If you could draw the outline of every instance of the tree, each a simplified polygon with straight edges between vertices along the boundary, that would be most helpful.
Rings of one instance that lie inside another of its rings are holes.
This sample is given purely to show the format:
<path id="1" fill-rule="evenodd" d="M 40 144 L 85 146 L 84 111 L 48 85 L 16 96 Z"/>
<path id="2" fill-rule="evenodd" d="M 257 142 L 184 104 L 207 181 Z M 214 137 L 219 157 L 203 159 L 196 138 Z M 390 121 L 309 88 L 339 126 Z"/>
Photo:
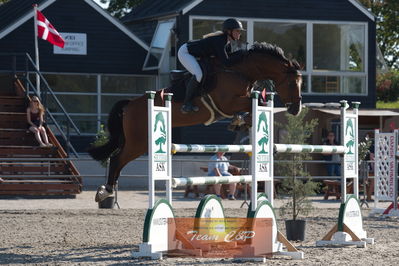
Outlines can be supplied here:
<path id="1" fill-rule="evenodd" d="M 380 48 L 386 62 L 389 67 L 395 68 L 399 68 L 399 0 L 359 0 L 365 7 L 369 8 L 369 10 L 377 16 L 377 42 Z"/>
<path id="2" fill-rule="evenodd" d="M 128 13 L 135 7 L 142 3 L 145 0 L 99 0 L 104 4 L 109 3 L 107 10 L 109 12 L 114 16 L 118 18 L 122 17 Z"/>
<path id="3" fill-rule="evenodd" d="M 283 216 L 290 215 L 294 221 L 300 215 L 306 216 L 312 209 L 312 203 L 307 197 L 315 194 L 319 187 L 318 183 L 313 181 L 310 176 L 304 168 L 304 161 L 312 158 L 308 153 L 297 153 L 293 154 L 285 153 L 280 154 L 277 154 L 276 159 L 284 161 L 278 164 L 275 175 L 285 176 L 281 184 L 280 194 L 288 196 L 285 203 L 281 206 L 280 211 Z M 306 144 L 311 135 L 318 123 L 318 119 L 312 119 L 309 121 L 305 121 L 305 117 L 309 110 L 304 107 L 298 116 L 293 116 L 286 113 L 287 122 L 283 124 L 276 122 L 276 125 L 287 133 L 283 136 L 282 143 L 299 144 Z M 297 178 L 299 176 L 307 178 L 304 181 Z"/>

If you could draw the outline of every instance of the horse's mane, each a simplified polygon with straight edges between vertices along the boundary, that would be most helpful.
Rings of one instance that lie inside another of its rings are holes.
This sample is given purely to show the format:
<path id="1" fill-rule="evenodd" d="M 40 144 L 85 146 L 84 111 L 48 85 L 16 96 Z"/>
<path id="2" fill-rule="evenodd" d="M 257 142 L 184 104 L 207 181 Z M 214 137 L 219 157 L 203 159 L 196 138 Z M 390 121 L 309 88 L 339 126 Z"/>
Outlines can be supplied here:
<path id="1" fill-rule="evenodd" d="M 276 57 L 281 60 L 284 61 L 290 61 L 285 57 L 284 52 L 281 48 L 273 44 L 262 42 L 261 43 L 255 42 L 248 51 L 248 54 L 257 53 L 265 54 L 268 55 Z"/>
<path id="2" fill-rule="evenodd" d="M 265 42 L 260 42 L 262 43 L 255 42 L 247 52 L 247 55 L 256 54 L 263 54 L 272 56 L 284 62 L 286 62 L 293 66 L 294 68 L 299 69 L 299 65 L 297 61 L 288 59 L 285 57 L 284 52 L 279 46 Z"/>

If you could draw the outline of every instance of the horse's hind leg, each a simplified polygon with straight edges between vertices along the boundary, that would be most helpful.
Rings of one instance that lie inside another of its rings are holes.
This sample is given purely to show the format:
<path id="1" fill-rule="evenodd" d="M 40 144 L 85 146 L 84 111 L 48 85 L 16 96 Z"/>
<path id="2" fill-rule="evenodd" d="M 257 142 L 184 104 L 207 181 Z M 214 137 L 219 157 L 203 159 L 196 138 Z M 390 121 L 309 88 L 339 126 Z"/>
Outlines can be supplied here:
<path id="1" fill-rule="evenodd" d="M 116 155 L 110 158 L 110 162 L 108 175 L 107 184 L 99 187 L 95 199 L 96 202 L 99 202 L 112 195 L 116 183 L 120 175 L 121 171 L 126 164 L 140 156 L 143 152 L 142 153 L 140 147 L 134 151 L 128 148 L 133 146 L 125 144 L 121 151 Z"/>

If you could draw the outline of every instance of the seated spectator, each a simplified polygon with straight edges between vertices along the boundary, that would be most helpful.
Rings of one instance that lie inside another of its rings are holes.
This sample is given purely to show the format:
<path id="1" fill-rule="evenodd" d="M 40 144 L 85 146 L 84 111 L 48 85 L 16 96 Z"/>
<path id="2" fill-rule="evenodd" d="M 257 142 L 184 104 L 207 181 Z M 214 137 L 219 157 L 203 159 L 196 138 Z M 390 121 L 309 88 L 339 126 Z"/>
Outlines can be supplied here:
<path id="1" fill-rule="evenodd" d="M 228 172 L 228 170 L 230 165 L 227 159 L 224 155 L 226 153 L 222 152 L 218 152 L 210 158 L 211 162 L 209 162 L 208 167 L 208 176 L 229 176 L 233 175 Z M 228 199 L 231 200 L 235 200 L 235 196 L 234 198 L 236 187 L 236 183 L 231 183 L 233 184 L 229 184 L 229 192 Z M 221 184 L 215 184 L 214 187 L 215 192 L 218 197 L 221 197 Z"/>
<path id="2" fill-rule="evenodd" d="M 44 126 L 44 118 L 43 120 L 45 110 L 38 97 L 37 96 L 33 96 L 26 111 L 27 115 L 28 129 L 32 132 L 33 132 L 36 139 L 41 147 L 51 147 L 54 146 L 50 143 L 49 143 L 45 127 Z"/>
<path id="3" fill-rule="evenodd" d="M 328 176 L 340 176 L 340 165 L 341 159 L 339 154 L 325 154 L 323 158 L 327 161 L 337 162 L 335 163 L 328 163 L 326 164 L 327 168 Z M 335 138 L 335 134 L 333 131 L 329 131 L 327 137 L 326 141 L 324 141 L 323 145 L 339 145 Z"/>

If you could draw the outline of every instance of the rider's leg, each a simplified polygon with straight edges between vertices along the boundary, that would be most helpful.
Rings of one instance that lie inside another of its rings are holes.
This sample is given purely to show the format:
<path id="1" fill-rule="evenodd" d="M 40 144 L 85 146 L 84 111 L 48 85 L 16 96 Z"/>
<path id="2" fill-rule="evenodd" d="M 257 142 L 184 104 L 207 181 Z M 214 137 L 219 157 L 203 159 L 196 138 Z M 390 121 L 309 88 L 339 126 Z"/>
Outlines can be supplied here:
<path id="1" fill-rule="evenodd" d="M 182 108 L 182 112 L 185 113 L 192 111 L 198 111 L 198 107 L 191 105 L 191 99 L 201 81 L 203 74 L 201 68 L 198 63 L 195 57 L 189 53 L 187 48 L 187 44 L 185 44 L 178 50 L 178 56 L 179 60 L 182 64 L 193 76 L 190 80 L 187 85 L 186 96 Z"/>
<path id="2" fill-rule="evenodd" d="M 191 101 L 195 92 L 199 85 L 199 83 L 196 78 L 195 76 L 192 76 L 187 85 L 185 98 L 181 109 L 182 113 L 187 113 L 192 111 L 196 111 L 195 112 L 199 110 L 198 107 L 193 105 Z"/>

